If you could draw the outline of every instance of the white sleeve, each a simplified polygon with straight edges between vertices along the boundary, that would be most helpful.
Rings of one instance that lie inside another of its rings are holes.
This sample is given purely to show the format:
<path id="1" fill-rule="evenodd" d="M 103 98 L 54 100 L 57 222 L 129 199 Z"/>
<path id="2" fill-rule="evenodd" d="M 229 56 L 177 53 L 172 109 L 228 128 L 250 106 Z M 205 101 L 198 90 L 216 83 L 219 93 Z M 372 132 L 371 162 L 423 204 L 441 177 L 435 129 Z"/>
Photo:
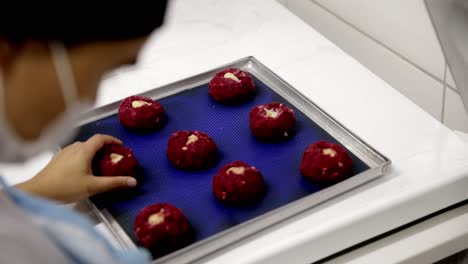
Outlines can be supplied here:
<path id="1" fill-rule="evenodd" d="M 25 212 L 15 206 L 5 195 L 3 191 L 0 191 L 0 263 L 48 263 L 52 264 L 59 263 L 71 263 L 71 260 L 60 251 L 55 245 L 28 216 Z"/>

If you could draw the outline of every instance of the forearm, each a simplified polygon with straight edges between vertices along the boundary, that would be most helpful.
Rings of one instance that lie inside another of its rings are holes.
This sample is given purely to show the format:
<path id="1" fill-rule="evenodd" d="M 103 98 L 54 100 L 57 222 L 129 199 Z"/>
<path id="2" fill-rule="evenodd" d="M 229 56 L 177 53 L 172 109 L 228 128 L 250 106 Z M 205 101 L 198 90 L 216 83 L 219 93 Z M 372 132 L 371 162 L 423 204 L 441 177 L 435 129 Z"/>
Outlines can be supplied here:
<path id="1" fill-rule="evenodd" d="M 37 181 L 34 176 L 34 178 L 33 178 L 29 180 L 18 184 L 13 187 L 17 188 L 19 190 L 31 195 L 47 199 L 52 200 L 59 202 L 67 202 L 62 199 L 49 190 L 51 190 L 51 189 L 44 186 L 38 181 Z"/>

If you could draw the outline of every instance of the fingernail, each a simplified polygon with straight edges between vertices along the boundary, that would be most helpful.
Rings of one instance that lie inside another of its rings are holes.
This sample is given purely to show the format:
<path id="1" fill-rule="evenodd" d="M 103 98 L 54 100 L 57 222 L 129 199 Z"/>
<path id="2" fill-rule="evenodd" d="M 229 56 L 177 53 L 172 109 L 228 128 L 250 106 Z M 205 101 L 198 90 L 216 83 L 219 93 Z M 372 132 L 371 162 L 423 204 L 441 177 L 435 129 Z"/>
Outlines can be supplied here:
<path id="1" fill-rule="evenodd" d="M 134 187 L 138 184 L 137 183 L 136 179 L 132 178 L 129 178 L 127 181 L 127 185 L 130 187 Z"/>

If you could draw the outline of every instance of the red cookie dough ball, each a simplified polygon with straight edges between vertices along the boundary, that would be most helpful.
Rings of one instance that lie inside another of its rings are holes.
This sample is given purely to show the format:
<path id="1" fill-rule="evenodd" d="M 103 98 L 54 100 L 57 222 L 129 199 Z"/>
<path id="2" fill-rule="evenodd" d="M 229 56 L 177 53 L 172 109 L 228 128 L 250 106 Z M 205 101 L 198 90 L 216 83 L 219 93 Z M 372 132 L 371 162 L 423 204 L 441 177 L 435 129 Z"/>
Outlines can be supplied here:
<path id="1" fill-rule="evenodd" d="M 216 163 L 217 155 L 217 147 L 215 142 L 205 133 L 198 131 L 178 131 L 173 133 L 168 142 L 167 152 L 167 156 L 170 162 L 177 168 L 183 170 L 188 170 L 190 171 L 204 169 L 210 167 Z"/>
<path id="2" fill-rule="evenodd" d="M 288 138 L 293 134 L 296 121 L 295 113 L 293 109 L 287 107 L 281 103 L 271 103 L 255 106 L 250 113 L 250 128 L 255 137 L 263 140 L 274 141 Z"/>
<path id="3" fill-rule="evenodd" d="M 253 80 L 251 76 L 247 73 L 239 69 L 235 68 L 230 68 L 217 73 L 212 79 L 209 84 L 209 93 L 213 99 L 219 102 L 224 103 L 240 103 L 245 101 L 251 98 L 255 95 L 255 85 Z"/>
<path id="4" fill-rule="evenodd" d="M 189 221 L 182 212 L 181 210 L 170 204 L 164 203 L 158 203 L 149 206 L 140 211 L 134 222 L 134 231 L 139 244 L 151 250 L 153 254 L 159 256 L 188 245 L 192 239 L 192 234 Z"/>
<path id="5" fill-rule="evenodd" d="M 303 156 L 301 164 L 301 172 L 304 177 L 312 181 L 324 183 L 330 183 L 342 180 L 350 176 L 352 171 L 352 161 L 346 150 L 342 147 L 340 145 L 323 141 L 319 141 L 308 146 Z"/>
<path id="6" fill-rule="evenodd" d="M 119 107 L 119 119 L 121 124 L 126 127 L 133 130 L 149 130 L 159 128 L 161 127 L 164 121 L 164 110 L 162 106 L 158 103 L 154 101 L 150 98 L 141 96 L 130 96 L 122 101 Z"/>
<path id="7" fill-rule="evenodd" d="M 110 144 L 105 146 L 97 152 L 95 156 L 93 162 L 94 166 L 94 174 L 102 176 L 136 176 L 140 166 L 136 158 L 131 149 L 115 144 Z"/>
<path id="8" fill-rule="evenodd" d="M 236 161 L 223 166 L 213 179 L 213 191 L 218 200 L 224 203 L 231 205 L 238 206 L 250 204 L 259 201 L 259 199 L 263 197 L 265 190 L 263 177 L 259 170 L 241 161 Z"/>

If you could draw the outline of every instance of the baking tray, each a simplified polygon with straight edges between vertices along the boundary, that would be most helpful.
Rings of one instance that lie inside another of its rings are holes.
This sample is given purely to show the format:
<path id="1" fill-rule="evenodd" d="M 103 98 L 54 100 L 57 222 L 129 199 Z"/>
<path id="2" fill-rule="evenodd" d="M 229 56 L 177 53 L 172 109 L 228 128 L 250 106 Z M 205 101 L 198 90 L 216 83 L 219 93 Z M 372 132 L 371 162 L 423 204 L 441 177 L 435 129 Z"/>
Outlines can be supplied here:
<path id="1" fill-rule="evenodd" d="M 253 57 L 248 57 L 212 70 L 141 94 L 159 101 L 165 108 L 168 118 L 166 126 L 160 130 L 149 134 L 137 134 L 127 130 L 120 125 L 116 114 L 119 101 L 88 112 L 79 125 L 81 129 L 76 140 L 85 140 L 96 133 L 110 134 L 123 140 L 125 145 L 133 149 L 144 170 L 139 177 L 139 185 L 135 190 L 102 194 L 91 198 L 89 202 L 95 213 L 107 226 L 118 242 L 125 248 L 136 248 L 135 238 L 132 231 L 134 218 L 143 207 L 158 202 L 169 202 L 182 209 L 194 227 L 196 238 L 195 242 L 189 246 L 155 260 L 155 263 L 185 263 L 195 261 L 231 244 L 292 217 L 340 194 L 383 175 L 390 161 L 348 130 Z M 244 208 L 232 208 L 221 205 L 214 197 L 211 190 L 212 176 L 225 164 L 235 160 L 243 160 L 261 170 L 265 178 L 267 189 L 266 197 L 257 205 Z M 339 143 L 349 151 L 353 160 L 353 176 L 339 183 L 329 186 L 317 185 L 302 179 L 299 170 L 300 159 L 307 145 L 318 140 L 325 140 Z M 167 140 L 175 130 L 199 130 L 207 132 L 216 142 L 220 150 L 220 160 L 216 167 L 206 171 L 191 173 L 176 170 L 168 162 L 165 155 Z M 248 115 L 252 106 L 272 101 L 282 102 L 296 110 L 297 118 L 297 132 L 289 141 L 278 143 L 263 143 L 254 139 L 249 130 Z M 258 93 L 253 100 L 239 106 L 227 106 L 216 103 L 208 95 L 206 86 L 215 73 L 228 67 L 240 68 L 250 73 L 254 78 Z"/>

